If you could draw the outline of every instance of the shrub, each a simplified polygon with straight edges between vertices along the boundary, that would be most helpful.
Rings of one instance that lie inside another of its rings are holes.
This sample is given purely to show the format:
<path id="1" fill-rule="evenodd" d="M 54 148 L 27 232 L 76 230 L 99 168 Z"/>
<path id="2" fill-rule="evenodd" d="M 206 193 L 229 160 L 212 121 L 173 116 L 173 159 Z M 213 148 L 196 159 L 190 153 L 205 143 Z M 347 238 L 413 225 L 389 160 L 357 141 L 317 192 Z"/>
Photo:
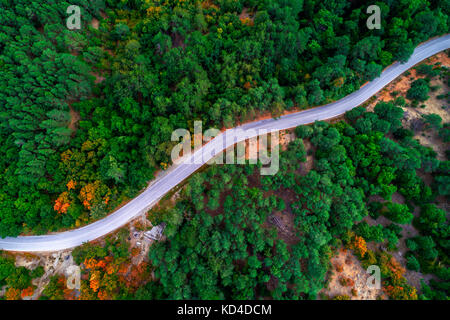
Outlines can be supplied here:
<path id="1" fill-rule="evenodd" d="M 410 255 L 407 259 L 407 261 L 406 265 L 409 270 L 418 271 L 420 270 L 420 265 L 418 261 L 415 257 L 414 255 Z"/>
<path id="2" fill-rule="evenodd" d="M 429 84 L 429 80 L 425 79 L 420 79 L 413 81 L 410 88 L 407 92 L 407 98 L 413 100 L 424 101 L 428 99 L 429 98 L 428 94 L 430 90 Z"/>

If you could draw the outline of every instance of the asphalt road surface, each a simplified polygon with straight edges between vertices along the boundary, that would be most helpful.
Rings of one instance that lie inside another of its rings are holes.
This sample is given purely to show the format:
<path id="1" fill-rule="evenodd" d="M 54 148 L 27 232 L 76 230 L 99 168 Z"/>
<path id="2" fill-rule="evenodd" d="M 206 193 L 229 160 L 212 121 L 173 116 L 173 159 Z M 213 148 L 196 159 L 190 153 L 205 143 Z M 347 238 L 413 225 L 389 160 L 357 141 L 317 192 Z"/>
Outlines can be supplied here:
<path id="1" fill-rule="evenodd" d="M 8 237 L 0 240 L 0 250 L 32 252 L 57 251 L 75 247 L 103 236 L 121 227 L 137 216 L 149 209 L 163 196 L 197 170 L 212 157 L 225 148 L 248 138 L 249 129 L 255 129 L 253 133 L 257 134 L 258 130 L 276 131 L 295 127 L 299 125 L 311 123 L 315 121 L 329 119 L 341 115 L 347 111 L 363 103 L 401 74 L 419 62 L 439 52 L 450 48 L 450 34 L 429 41 L 417 47 L 407 63 L 395 63 L 383 71 L 380 76 L 357 91 L 334 103 L 296 113 L 291 114 L 275 119 L 270 119 L 249 123 L 226 131 L 212 140 L 190 156 L 184 158 L 183 162 L 170 168 L 151 182 L 145 191 L 125 205 L 103 219 L 74 230 L 53 234 L 38 236 L 21 236 L 14 238 Z M 192 161 L 193 157 L 200 157 L 198 163 Z M 224 139 L 224 134 L 235 139 Z"/>

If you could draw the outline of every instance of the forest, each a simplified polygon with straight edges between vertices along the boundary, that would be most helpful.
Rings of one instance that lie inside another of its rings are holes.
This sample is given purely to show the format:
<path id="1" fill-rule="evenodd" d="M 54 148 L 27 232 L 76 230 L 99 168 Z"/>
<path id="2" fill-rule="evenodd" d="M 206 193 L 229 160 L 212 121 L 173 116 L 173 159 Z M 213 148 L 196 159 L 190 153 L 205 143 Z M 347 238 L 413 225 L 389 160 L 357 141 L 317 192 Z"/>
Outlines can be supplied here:
<path id="1" fill-rule="evenodd" d="M 382 13 L 380 29 L 367 29 L 366 1 L 272 0 L 71 0 L 0 0 L 0 152 L 0 237 L 49 233 L 79 227 L 101 218 L 135 196 L 153 179 L 157 172 L 170 166 L 171 132 L 179 127 L 193 130 L 194 120 L 201 120 L 204 127 L 228 128 L 265 115 L 276 117 L 287 111 L 297 111 L 332 102 L 354 92 L 395 61 L 405 62 L 419 43 L 449 32 L 449 2 L 445 0 L 377 0 Z M 324 295 L 331 273 L 331 260 L 343 247 L 353 252 L 363 266 L 378 265 L 381 269 L 384 298 L 399 300 L 449 300 L 449 229 L 447 213 L 443 208 L 450 195 L 449 148 L 443 158 L 414 138 L 415 131 L 403 125 L 405 97 L 391 93 L 393 99 L 378 102 L 371 112 L 365 105 L 353 109 L 338 121 L 321 121 L 295 128 L 295 137 L 281 154 L 279 173 L 261 177 L 258 165 L 208 166 L 189 178 L 174 206 L 152 209 L 147 215 L 152 224 L 166 223 L 165 240 L 153 244 L 144 262 L 131 263 L 137 253 L 129 244 L 126 230 L 107 237 L 102 244 L 87 244 L 72 250 L 74 261 L 83 268 L 79 293 L 66 288 L 63 275 L 54 275 L 38 298 L 43 299 L 348 299 Z M 32 296 L 36 288 L 34 280 L 44 276 L 44 268 L 15 267 L 14 256 L 0 251 L 0 299 L 17 300 Z M 449 69 L 438 65 L 421 64 L 405 96 L 412 108 L 423 109 L 432 92 L 438 89 L 430 83 L 439 76 L 449 86 Z M 421 118 L 420 134 L 434 132 L 443 144 L 450 143 L 450 126 L 438 114 L 430 113 Z M 82 29 L 70 31 L 66 26 L 68 5 L 81 7 Z M 418 234 L 406 237 L 405 267 L 394 258 L 407 227 L 416 229 Z M 408 270 L 427 277 L 417 289 L 406 280 Z M 448 92 L 439 97 L 444 110 L 450 101 Z M 305 169 L 308 157 L 313 159 L 312 170 Z M 291 221 L 283 229 L 273 221 Z M 387 223 L 376 223 L 381 216 Z"/>
<path id="2" fill-rule="evenodd" d="M 408 250 L 408 268 L 436 275 L 429 285 L 424 284 L 420 299 L 448 299 L 448 223 L 445 212 L 436 206 L 436 197 L 449 195 L 437 186 L 429 188 L 415 172 L 422 169 L 436 177 L 448 177 L 447 161 L 439 161 L 431 149 L 422 146 L 405 134 L 400 122 L 404 112 L 392 102 L 379 102 L 373 112 L 366 112 L 363 107 L 354 109 L 346 114 L 347 122 L 341 121 L 331 125 L 325 122 L 317 122 L 310 126 L 301 126 L 296 129 L 297 137 L 282 155 L 279 175 L 260 177 L 252 165 L 214 167 L 192 177 L 184 199 L 168 212 L 160 212 L 150 217 L 157 222 L 159 216 L 170 226 L 166 233 L 169 241 L 158 243 L 150 252 L 150 258 L 159 286 L 149 283 L 139 290 L 139 297 L 147 299 L 255 299 L 268 297 L 275 299 L 316 299 L 318 293 L 324 286 L 330 258 L 342 245 L 352 249 L 366 266 L 375 264 L 380 266 L 386 295 L 392 299 L 419 299 L 416 289 L 408 284 L 403 275 L 405 271 L 388 253 L 395 251 L 403 225 L 412 223 L 421 232 L 420 236 L 407 239 Z M 286 214 L 289 210 L 294 216 L 293 235 L 287 238 L 276 228 L 267 223 L 267 217 L 277 211 Z M 306 173 L 301 171 L 301 162 L 306 160 L 305 140 L 313 144 L 314 168 Z M 362 219 L 367 216 L 374 218 L 383 214 L 391 223 L 386 226 L 380 225 L 370 226 Z M 388 250 L 376 252 L 367 249 L 366 242 L 385 243 Z M 405 198 L 406 204 L 392 203 L 392 196 L 396 191 Z M 413 219 L 412 212 L 416 206 L 420 208 L 420 215 Z M 392 134 L 401 138 L 388 138 Z M 378 196 L 380 201 L 370 200 Z"/>
<path id="3" fill-rule="evenodd" d="M 89 244 L 76 248 L 72 254 L 77 264 L 83 266 L 82 284 L 79 295 L 64 288 L 64 277 L 54 276 L 40 299 L 268 299 L 349 299 L 343 296 L 329 297 L 319 292 L 328 285 L 331 258 L 343 247 L 351 249 L 364 266 L 380 265 L 384 298 L 399 300 L 449 299 L 448 245 L 449 227 L 445 212 L 439 205 L 439 198 L 448 199 L 448 185 L 439 182 L 449 178 L 448 161 L 436 160 L 436 152 L 411 138 L 411 131 L 400 124 L 404 111 L 397 105 L 405 102 L 398 98 L 388 102 L 377 102 L 373 112 L 368 112 L 363 105 L 346 113 L 345 119 L 331 124 L 323 121 L 295 128 L 295 137 L 281 154 L 279 174 L 272 176 L 260 176 L 259 165 L 213 165 L 192 176 L 174 205 L 150 210 L 148 217 L 154 224 L 166 222 L 165 240 L 152 245 L 147 261 L 134 266 L 129 261 L 136 254 L 128 246 L 126 230 L 107 238 L 104 245 Z M 402 229 L 412 224 L 420 233 L 407 238 L 406 268 L 433 276 L 429 283 L 421 282 L 421 294 L 404 277 L 406 269 L 392 255 L 398 248 Z M 287 230 L 270 223 L 273 215 L 293 218 Z M 423 172 L 431 174 L 434 182 L 430 187 L 420 178 Z M 380 216 L 387 218 L 388 224 L 367 224 Z M 307 157 L 314 157 L 313 167 L 309 170 L 304 168 Z M 386 250 L 369 249 L 369 243 L 382 244 Z M 393 194 L 400 194 L 405 200 L 404 205 L 394 201 Z"/>
<path id="4" fill-rule="evenodd" d="M 0 15 L 0 139 L 2 147 L 0 162 L 0 237 L 22 234 L 39 234 L 77 227 L 101 218 L 142 190 L 158 171 L 170 166 L 171 132 L 177 128 L 191 128 L 194 120 L 201 120 L 206 127 L 231 127 L 266 113 L 276 116 L 287 110 L 299 110 L 336 100 L 356 90 L 364 83 L 378 76 L 383 68 L 397 60 L 406 62 L 416 45 L 434 36 L 448 32 L 449 1 L 390 1 L 377 1 L 382 13 L 381 29 L 368 30 L 366 26 L 366 1 L 266 0 L 167 1 L 151 0 L 74 0 L 69 3 L 81 7 L 82 29 L 70 30 L 65 27 L 67 1 L 3 0 Z M 358 125 L 369 122 L 364 118 Z M 417 83 L 418 91 L 424 83 Z"/>

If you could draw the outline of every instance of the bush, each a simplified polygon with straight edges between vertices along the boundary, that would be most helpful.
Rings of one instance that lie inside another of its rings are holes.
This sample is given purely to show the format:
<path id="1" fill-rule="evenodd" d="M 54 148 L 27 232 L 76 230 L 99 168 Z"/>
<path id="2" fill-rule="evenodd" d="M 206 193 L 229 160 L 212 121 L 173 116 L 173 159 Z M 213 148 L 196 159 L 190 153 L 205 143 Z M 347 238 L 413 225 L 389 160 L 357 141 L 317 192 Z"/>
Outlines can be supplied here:
<path id="1" fill-rule="evenodd" d="M 425 79 L 420 79 L 413 81 L 410 88 L 407 92 L 407 98 L 413 100 L 424 101 L 428 99 L 429 98 L 428 94 L 430 89 L 429 82 L 429 80 Z"/>
<path id="2" fill-rule="evenodd" d="M 389 219 L 394 222 L 401 224 L 410 223 L 414 217 L 410 211 L 407 205 L 399 204 L 391 202 L 387 204 L 383 214 Z"/>
<path id="3" fill-rule="evenodd" d="M 368 204 L 369 209 L 368 207 L 369 214 L 373 219 L 377 219 L 380 215 L 381 214 L 380 211 L 383 206 L 382 203 L 374 201 Z"/>
<path id="4" fill-rule="evenodd" d="M 362 115 L 366 112 L 365 108 L 361 106 L 354 108 L 346 112 L 345 115 L 348 120 L 353 121 L 360 117 Z"/>
<path id="5" fill-rule="evenodd" d="M 406 100 L 401 96 L 400 96 L 394 100 L 394 104 L 397 106 L 404 106 L 406 104 Z"/>
<path id="6" fill-rule="evenodd" d="M 442 140 L 442 141 L 446 143 L 450 142 L 450 126 L 447 122 L 439 131 L 439 136 Z"/>
<path id="7" fill-rule="evenodd" d="M 410 255 L 407 259 L 407 261 L 406 265 L 409 270 L 418 271 L 420 270 L 420 265 L 418 261 L 415 257 L 416 256 Z"/>
<path id="8" fill-rule="evenodd" d="M 441 128 L 442 128 L 442 118 L 437 114 L 428 114 L 422 116 L 426 123 L 433 128 L 437 130 Z"/>
<path id="9" fill-rule="evenodd" d="M 407 247 L 412 251 L 413 251 L 417 250 L 418 246 L 416 242 L 412 239 L 406 239 L 406 241 L 405 242 Z"/>
<path id="10" fill-rule="evenodd" d="M 433 67 L 432 65 L 422 64 L 416 67 L 418 74 L 426 75 L 431 78 L 436 76 L 440 74 L 439 69 L 433 69 Z"/>
<path id="11" fill-rule="evenodd" d="M 313 128 L 310 127 L 310 126 L 302 125 L 304 126 L 300 126 L 296 127 L 295 132 L 296 136 L 302 139 L 307 139 L 311 137 L 313 133 Z"/>
<path id="12" fill-rule="evenodd" d="M 45 272 L 43 267 L 41 266 L 39 266 L 37 267 L 30 272 L 30 276 L 34 279 L 35 278 L 39 278 L 43 276 Z"/>

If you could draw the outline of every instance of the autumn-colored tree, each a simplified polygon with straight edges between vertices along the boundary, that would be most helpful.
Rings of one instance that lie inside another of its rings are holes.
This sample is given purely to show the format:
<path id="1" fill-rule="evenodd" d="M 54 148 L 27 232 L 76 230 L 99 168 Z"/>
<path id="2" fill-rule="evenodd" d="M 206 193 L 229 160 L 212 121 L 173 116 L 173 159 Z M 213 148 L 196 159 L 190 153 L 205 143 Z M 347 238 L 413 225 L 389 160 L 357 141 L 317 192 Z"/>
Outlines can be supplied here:
<path id="1" fill-rule="evenodd" d="M 11 287 L 7 289 L 5 293 L 5 299 L 8 300 L 19 300 L 21 296 L 21 290 L 19 289 L 13 288 Z"/>
<path id="2" fill-rule="evenodd" d="M 70 207 L 70 202 L 68 192 L 64 192 L 60 194 L 60 196 L 55 200 L 54 209 L 55 211 L 59 213 L 66 213 L 68 208 Z"/>
<path id="3" fill-rule="evenodd" d="M 118 273 L 121 274 L 126 274 L 128 272 L 130 265 L 126 263 L 122 263 L 119 267 Z"/>
<path id="4" fill-rule="evenodd" d="M 134 257 L 138 256 L 140 252 L 139 248 L 133 247 L 135 248 L 132 248 L 131 252 L 131 256 Z"/>
<path id="5" fill-rule="evenodd" d="M 101 300 L 109 300 L 109 298 L 108 293 L 104 290 L 99 290 L 98 294 L 98 298 Z"/>
<path id="6" fill-rule="evenodd" d="M 416 289 L 408 284 L 406 278 L 405 280 L 404 274 L 406 271 L 404 267 L 393 257 L 387 253 L 384 252 L 379 255 L 379 261 L 380 269 L 382 276 L 387 278 L 383 283 L 384 292 L 388 295 L 389 298 L 397 300 L 415 300 L 418 298 L 417 294 Z"/>
<path id="7" fill-rule="evenodd" d="M 71 158 L 73 153 L 72 152 L 70 149 L 68 150 L 67 150 L 61 153 L 60 158 L 61 156 L 61 161 L 65 164 L 67 165 Z"/>
<path id="8" fill-rule="evenodd" d="M 100 286 L 100 282 L 97 278 L 98 276 L 95 272 L 93 273 L 92 274 L 90 280 L 90 288 L 94 291 L 92 292 L 97 292 Z"/>
<path id="9" fill-rule="evenodd" d="M 389 297 L 390 298 L 396 300 L 417 300 L 418 298 L 417 293 L 415 288 L 407 284 L 405 280 L 403 285 L 389 285 L 384 287 L 385 294 L 386 293 Z"/>
<path id="10" fill-rule="evenodd" d="M 82 281 L 80 289 L 80 294 L 78 298 L 80 300 L 95 300 L 97 296 L 91 289 L 90 291 L 90 287 L 87 281 Z"/>
<path id="11" fill-rule="evenodd" d="M 395 258 L 388 254 L 384 252 L 380 254 L 379 259 L 380 270 L 383 277 L 384 276 L 390 278 L 394 284 L 396 284 L 400 283 L 406 270 L 401 265 Z"/>
<path id="12" fill-rule="evenodd" d="M 361 258 L 363 258 L 367 251 L 366 241 L 361 237 L 357 235 L 355 235 L 350 244 L 350 248 Z"/>
<path id="13" fill-rule="evenodd" d="M 350 297 L 347 295 L 338 295 L 334 297 L 333 300 L 350 300 Z"/>
<path id="14" fill-rule="evenodd" d="M 76 185 L 77 185 L 76 181 L 70 180 L 69 181 L 67 184 L 67 187 L 69 191 L 73 189 L 75 189 Z"/>
<path id="15" fill-rule="evenodd" d="M 393 282 L 397 282 L 401 280 L 403 278 L 403 274 L 406 272 L 405 268 L 393 257 L 392 256 L 389 262 L 388 267 L 390 271 L 390 275 Z"/>
<path id="16" fill-rule="evenodd" d="M 97 265 L 97 260 L 93 258 L 88 258 L 90 259 L 85 259 L 83 263 L 86 269 L 94 269 Z"/>
<path id="17" fill-rule="evenodd" d="M 96 267 L 103 269 L 105 269 L 107 265 L 107 262 L 105 260 L 101 260 L 97 263 Z"/>
<path id="18" fill-rule="evenodd" d="M 349 287 L 353 287 L 354 283 L 353 279 L 350 278 L 345 276 L 340 276 L 339 281 L 340 284 L 345 287 L 345 286 Z"/>
<path id="19" fill-rule="evenodd" d="M 65 287 L 63 290 L 64 296 L 64 300 L 75 300 L 76 298 L 76 290 Z"/>
<path id="20" fill-rule="evenodd" d="M 363 264 L 364 268 L 368 268 L 368 266 L 377 264 L 377 259 L 375 254 L 374 251 L 370 250 L 367 250 L 367 251 L 363 260 L 362 261 L 362 266 Z"/>
<path id="21" fill-rule="evenodd" d="M 106 267 L 106 268 L 105 272 L 109 275 L 116 273 L 118 269 L 116 265 L 110 264 L 109 263 Z"/>
<path id="22" fill-rule="evenodd" d="M 93 183 L 89 183 L 82 187 L 80 191 L 79 197 L 81 201 L 86 209 L 91 209 L 94 200 L 96 195 L 96 191 L 100 185 L 100 181 L 96 181 Z"/>
<path id="23" fill-rule="evenodd" d="M 162 7 L 160 6 L 152 6 L 148 8 L 147 8 L 146 12 L 149 17 L 156 18 L 158 17 L 162 9 Z"/>
<path id="24" fill-rule="evenodd" d="M 345 82 L 345 79 L 342 77 L 338 77 L 340 78 L 336 78 L 333 82 L 333 86 L 337 88 L 338 88 L 342 87 Z"/>
<path id="25" fill-rule="evenodd" d="M 25 297 L 32 296 L 34 292 L 34 290 L 33 286 L 30 286 L 22 290 L 21 294 L 22 300 Z"/>
<path id="26" fill-rule="evenodd" d="M 132 265 L 131 270 L 124 278 L 125 282 L 125 285 L 129 288 L 137 289 L 140 286 L 149 280 L 149 267 L 148 263 L 144 262 L 142 262 L 137 266 Z"/>
<path id="27" fill-rule="evenodd" d="M 244 18 L 240 18 L 241 23 L 248 26 L 253 26 L 254 24 L 253 18 L 252 20 L 250 17 L 242 17 Z"/>

